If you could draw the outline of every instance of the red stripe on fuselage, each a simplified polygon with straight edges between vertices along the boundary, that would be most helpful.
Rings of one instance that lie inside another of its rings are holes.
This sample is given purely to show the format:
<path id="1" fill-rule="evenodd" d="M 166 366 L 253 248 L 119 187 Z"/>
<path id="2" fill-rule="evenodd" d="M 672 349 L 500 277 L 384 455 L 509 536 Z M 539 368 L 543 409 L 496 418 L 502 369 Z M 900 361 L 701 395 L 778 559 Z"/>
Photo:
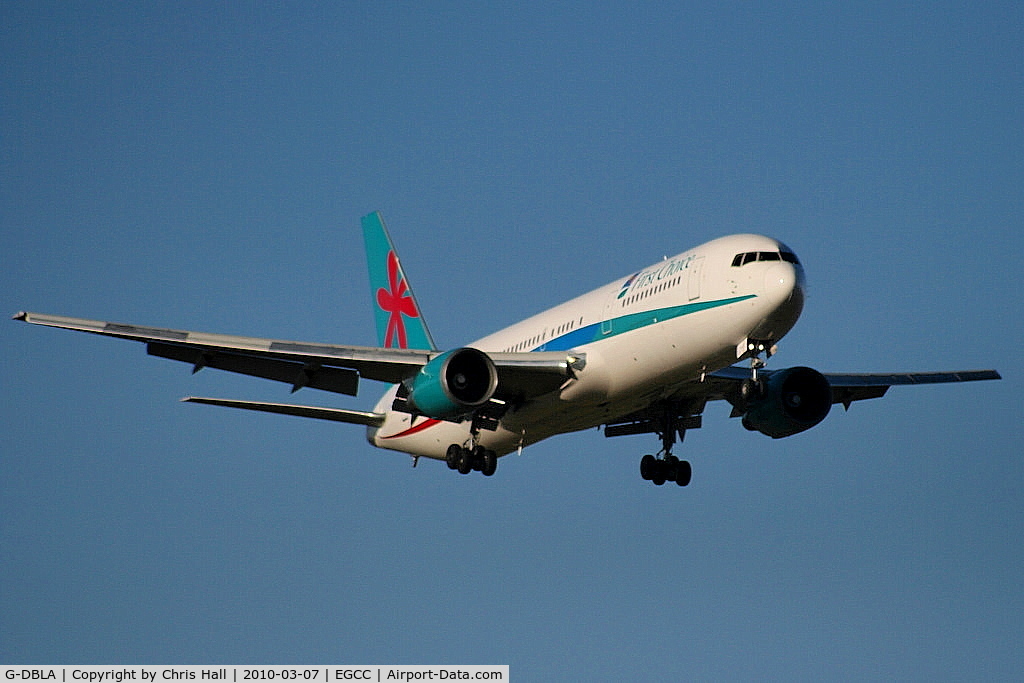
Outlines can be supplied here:
<path id="1" fill-rule="evenodd" d="M 417 425 L 415 425 L 401 432 L 392 435 L 378 437 L 382 439 L 391 439 L 404 437 L 418 433 L 441 422 L 441 420 L 431 419 L 426 419 L 425 421 Z"/>

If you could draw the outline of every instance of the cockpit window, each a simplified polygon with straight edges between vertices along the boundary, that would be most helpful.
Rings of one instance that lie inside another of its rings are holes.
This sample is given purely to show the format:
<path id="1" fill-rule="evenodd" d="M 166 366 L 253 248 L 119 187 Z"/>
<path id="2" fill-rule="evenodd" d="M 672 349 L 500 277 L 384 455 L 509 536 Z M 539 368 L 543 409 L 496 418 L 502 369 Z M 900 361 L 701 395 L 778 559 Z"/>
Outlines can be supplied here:
<path id="1" fill-rule="evenodd" d="M 784 261 L 792 264 L 799 265 L 800 263 L 794 252 L 782 251 L 777 252 L 771 251 L 763 251 L 761 252 L 749 252 L 736 254 L 732 261 L 732 267 L 740 267 L 749 263 L 755 262 Z"/>

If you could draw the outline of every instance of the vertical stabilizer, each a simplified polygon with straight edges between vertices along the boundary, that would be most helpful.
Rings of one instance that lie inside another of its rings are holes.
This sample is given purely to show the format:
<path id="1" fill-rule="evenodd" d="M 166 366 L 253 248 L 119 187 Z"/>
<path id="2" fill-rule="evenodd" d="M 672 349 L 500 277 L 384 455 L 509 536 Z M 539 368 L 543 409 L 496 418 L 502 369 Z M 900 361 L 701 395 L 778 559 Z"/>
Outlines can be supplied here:
<path id="1" fill-rule="evenodd" d="M 379 345 L 388 348 L 404 348 L 424 350 L 437 350 L 435 346 L 399 260 L 380 213 L 374 212 L 362 218 L 362 224 Z"/>

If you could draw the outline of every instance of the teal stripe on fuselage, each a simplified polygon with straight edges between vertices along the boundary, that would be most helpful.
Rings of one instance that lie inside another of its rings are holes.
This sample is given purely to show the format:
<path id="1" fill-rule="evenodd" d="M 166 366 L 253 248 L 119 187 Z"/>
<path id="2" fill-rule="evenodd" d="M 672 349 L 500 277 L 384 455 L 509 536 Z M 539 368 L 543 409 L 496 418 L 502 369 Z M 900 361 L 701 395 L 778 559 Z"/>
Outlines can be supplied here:
<path id="1" fill-rule="evenodd" d="M 738 297 L 714 301 L 699 302 L 645 311 L 617 317 L 603 323 L 599 322 L 573 331 L 551 340 L 532 351 L 551 351 L 568 350 L 589 343 L 612 337 L 690 314 L 748 300 L 757 295 L 746 295 Z"/>

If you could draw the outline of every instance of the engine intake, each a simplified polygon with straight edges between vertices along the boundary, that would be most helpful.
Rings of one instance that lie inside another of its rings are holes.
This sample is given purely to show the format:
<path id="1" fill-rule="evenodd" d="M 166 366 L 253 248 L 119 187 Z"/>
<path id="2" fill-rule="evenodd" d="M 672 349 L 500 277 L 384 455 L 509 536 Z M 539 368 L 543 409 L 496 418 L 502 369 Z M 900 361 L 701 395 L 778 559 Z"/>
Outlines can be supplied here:
<path id="1" fill-rule="evenodd" d="M 773 373 L 765 383 L 762 396 L 750 403 L 743 419 L 743 425 L 748 429 L 760 432 L 773 438 L 782 438 L 807 430 L 821 422 L 830 412 L 832 401 L 831 387 L 827 379 L 816 370 L 806 367 L 795 367 Z"/>
<path id="2" fill-rule="evenodd" d="M 495 365 L 488 355 L 474 348 L 464 347 L 443 353 L 427 363 L 413 379 L 409 387 L 407 402 L 413 410 L 435 419 L 452 419 L 466 414 L 490 400 L 496 390 L 498 379 Z"/>

